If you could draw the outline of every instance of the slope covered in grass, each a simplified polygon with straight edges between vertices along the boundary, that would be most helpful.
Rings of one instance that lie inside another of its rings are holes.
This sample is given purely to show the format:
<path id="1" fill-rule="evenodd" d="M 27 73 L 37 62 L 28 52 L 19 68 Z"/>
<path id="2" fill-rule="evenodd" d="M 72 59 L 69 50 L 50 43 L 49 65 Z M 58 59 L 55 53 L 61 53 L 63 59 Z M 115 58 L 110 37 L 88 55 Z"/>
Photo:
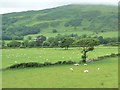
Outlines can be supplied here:
<path id="1" fill-rule="evenodd" d="M 86 30 L 86 34 L 97 33 L 102 33 L 112 31 L 110 32 L 115 32 L 119 29 L 117 29 L 118 23 L 118 18 L 117 14 L 118 10 L 117 11 L 117 6 L 101 5 L 81 5 L 77 4 L 79 5 L 69 5 L 61 6 L 56 8 L 48 9 L 44 10 L 34 11 L 21 12 L 17 13 L 3 14 L 3 39 L 17 38 L 21 38 L 24 36 L 32 34 L 42 34 L 48 36 L 48 37 L 53 35 L 54 36 L 59 33 L 63 35 L 65 31 L 65 34 L 78 33 L 80 36 L 83 31 L 85 32 Z M 57 33 L 53 33 L 53 29 L 57 29 Z M 111 36 L 117 37 L 116 34 L 112 33 L 114 34 Z M 109 37 L 111 37 L 110 35 Z"/>

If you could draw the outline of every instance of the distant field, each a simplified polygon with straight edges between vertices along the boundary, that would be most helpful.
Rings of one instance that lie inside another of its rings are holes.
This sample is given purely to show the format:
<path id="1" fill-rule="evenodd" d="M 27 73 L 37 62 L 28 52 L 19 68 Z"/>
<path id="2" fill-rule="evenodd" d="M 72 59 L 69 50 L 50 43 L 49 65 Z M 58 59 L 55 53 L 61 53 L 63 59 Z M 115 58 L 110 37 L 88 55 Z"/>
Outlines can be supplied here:
<path id="1" fill-rule="evenodd" d="M 43 35 L 47 37 L 54 37 L 58 35 L 58 34 L 63 35 L 69 35 L 73 33 L 74 34 L 76 34 L 80 36 L 84 34 L 90 35 L 94 32 L 88 31 L 76 31 L 74 32 L 70 31 L 66 32 L 68 31 L 64 31 L 62 32 L 54 33 L 50 32 L 46 32 L 48 33 L 44 32 L 46 33 L 42 32 L 39 34 L 34 34 L 25 36 L 25 38 L 29 36 L 35 37 L 39 35 Z"/>
<path id="2" fill-rule="evenodd" d="M 59 34 L 64 35 L 68 35 L 73 33 L 78 35 L 79 36 L 80 36 L 84 34 L 88 35 L 89 36 L 103 36 L 105 38 L 109 38 L 107 37 L 112 38 L 116 37 L 117 39 L 118 35 L 118 31 L 114 31 L 101 33 L 95 34 L 95 32 L 89 31 L 73 31 L 75 32 L 71 31 L 64 31 L 62 32 L 55 33 L 49 32 L 44 32 L 46 33 L 42 32 L 39 34 L 35 34 L 27 35 L 23 38 L 25 38 L 29 36 L 35 37 L 41 35 L 43 35 L 47 37 L 54 37 L 58 35 Z"/>
<path id="3" fill-rule="evenodd" d="M 16 70 L 12 70 L 4 71 L 3 74 L 3 88 L 40 88 L 118 88 L 118 58 L 116 57 L 114 58 L 109 58 L 101 61 L 93 62 L 95 63 L 90 63 L 86 66 L 85 66 L 82 64 L 78 65 L 80 66 L 68 65 L 54 66 L 41 68 L 23 69 Z M 82 72 L 86 69 L 87 69 L 90 71 L 87 73 Z M 73 68 L 73 72 L 69 69 L 72 68 Z M 100 70 L 96 69 L 99 68 L 100 68 Z M 106 51 L 105 48 L 104 50 Z"/>
<path id="4" fill-rule="evenodd" d="M 39 63 L 48 62 L 54 62 L 59 61 L 63 60 L 62 61 L 66 60 L 79 61 L 81 60 L 81 50 L 78 48 L 70 48 L 70 50 L 65 50 L 61 48 L 28 48 L 26 49 L 3 49 L 2 52 L 3 50 L 2 55 L 2 67 L 4 68 L 9 66 L 15 64 L 16 60 L 18 62 L 16 63 L 31 62 L 41 62 Z M 100 47 L 96 47 L 94 51 L 88 53 L 88 58 L 95 58 L 99 56 L 103 56 L 107 54 L 116 53 L 118 53 L 118 47 L 106 47 L 100 46 L 102 47 L 98 46 Z"/>
<path id="5" fill-rule="evenodd" d="M 118 31 L 112 31 L 114 32 L 109 32 L 99 33 L 98 36 L 103 36 L 105 38 L 112 37 L 110 38 L 114 37 L 112 38 L 117 37 L 118 37 Z"/>
<path id="6" fill-rule="evenodd" d="M 101 33 L 95 34 L 95 32 L 89 31 L 73 31 L 75 32 L 69 31 L 64 31 L 62 32 L 55 33 L 49 32 L 42 32 L 38 34 L 32 34 L 24 36 L 24 40 L 25 39 L 29 36 L 32 36 L 30 37 L 34 38 L 40 35 L 43 35 L 49 38 L 50 37 L 54 37 L 58 35 L 58 34 L 63 35 L 69 35 L 73 33 L 74 34 L 78 34 L 76 35 L 80 36 L 84 34 L 88 35 L 89 36 L 103 36 L 105 38 L 117 38 L 118 36 L 118 31 L 114 31 Z M 12 40 L 5 40 L 6 43 L 10 42 Z M 23 41 L 21 40 L 16 40 L 21 42 Z"/>

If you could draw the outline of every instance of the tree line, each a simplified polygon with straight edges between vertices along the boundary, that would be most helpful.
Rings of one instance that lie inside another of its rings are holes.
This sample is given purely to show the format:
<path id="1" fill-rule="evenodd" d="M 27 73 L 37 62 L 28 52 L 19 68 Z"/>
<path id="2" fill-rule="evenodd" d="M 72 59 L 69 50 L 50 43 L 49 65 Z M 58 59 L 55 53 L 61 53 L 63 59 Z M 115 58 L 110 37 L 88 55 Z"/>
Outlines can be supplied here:
<path id="1" fill-rule="evenodd" d="M 80 45 L 78 42 L 78 41 L 82 39 L 84 40 L 84 38 L 96 39 L 98 40 L 100 44 L 109 45 L 118 45 L 118 43 L 120 39 L 116 38 L 104 38 L 101 36 L 97 36 L 91 37 L 93 36 L 88 36 L 85 34 L 81 36 L 76 35 L 78 34 L 63 35 L 58 34 L 56 37 L 49 37 L 49 38 L 43 35 L 40 35 L 35 38 L 33 38 L 30 36 L 29 36 L 25 39 L 20 41 L 14 40 L 9 41 L 11 42 L 7 42 L 3 40 L 2 43 L 2 48 L 8 48 L 6 47 L 11 48 L 17 48 L 15 47 L 25 48 L 40 47 L 48 47 L 50 48 L 55 47 L 59 47 L 67 49 L 71 46 L 74 47 L 76 47 Z"/>

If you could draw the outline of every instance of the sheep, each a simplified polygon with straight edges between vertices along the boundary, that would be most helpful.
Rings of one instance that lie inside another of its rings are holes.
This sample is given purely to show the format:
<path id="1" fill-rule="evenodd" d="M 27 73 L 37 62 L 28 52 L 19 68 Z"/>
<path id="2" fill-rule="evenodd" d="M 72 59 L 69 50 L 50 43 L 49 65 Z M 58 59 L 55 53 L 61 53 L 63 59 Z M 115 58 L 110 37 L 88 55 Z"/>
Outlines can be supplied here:
<path id="1" fill-rule="evenodd" d="M 80 65 L 77 63 L 73 65 L 78 66 Z"/>
<path id="2" fill-rule="evenodd" d="M 100 68 L 97 68 L 97 70 L 100 70 Z"/>
<path id="3" fill-rule="evenodd" d="M 105 54 L 108 55 L 110 54 Z"/>
<path id="4" fill-rule="evenodd" d="M 87 66 L 86 62 L 84 65 L 85 66 Z"/>
<path id="5" fill-rule="evenodd" d="M 14 62 L 17 63 L 17 61 Z"/>
<path id="6" fill-rule="evenodd" d="M 71 68 L 70 69 L 73 73 L 73 68 Z"/>
<path id="7" fill-rule="evenodd" d="M 48 61 L 48 59 L 45 60 Z"/>
<path id="8" fill-rule="evenodd" d="M 84 70 L 84 73 L 88 73 L 89 71 L 88 70 Z"/>

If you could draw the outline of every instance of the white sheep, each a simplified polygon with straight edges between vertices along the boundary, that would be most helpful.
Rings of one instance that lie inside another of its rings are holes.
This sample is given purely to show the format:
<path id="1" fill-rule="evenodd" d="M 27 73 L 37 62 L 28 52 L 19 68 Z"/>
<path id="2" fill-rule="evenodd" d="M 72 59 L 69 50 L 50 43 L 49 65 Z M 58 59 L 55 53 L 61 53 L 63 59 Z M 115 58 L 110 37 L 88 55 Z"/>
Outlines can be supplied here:
<path id="1" fill-rule="evenodd" d="M 84 73 L 88 73 L 89 71 L 88 70 L 84 70 Z"/>
<path id="2" fill-rule="evenodd" d="M 99 70 L 100 70 L 100 68 L 96 68 Z"/>
<path id="3" fill-rule="evenodd" d="M 70 68 L 71 71 L 73 71 L 73 68 Z"/>
<path id="4" fill-rule="evenodd" d="M 80 65 L 77 63 L 73 65 L 78 66 Z"/>
<path id="5" fill-rule="evenodd" d="M 17 63 L 17 61 L 14 62 Z"/>
<path id="6" fill-rule="evenodd" d="M 87 66 L 86 62 L 84 65 L 85 66 Z"/>
<path id="7" fill-rule="evenodd" d="M 48 61 L 48 59 L 45 60 Z"/>

